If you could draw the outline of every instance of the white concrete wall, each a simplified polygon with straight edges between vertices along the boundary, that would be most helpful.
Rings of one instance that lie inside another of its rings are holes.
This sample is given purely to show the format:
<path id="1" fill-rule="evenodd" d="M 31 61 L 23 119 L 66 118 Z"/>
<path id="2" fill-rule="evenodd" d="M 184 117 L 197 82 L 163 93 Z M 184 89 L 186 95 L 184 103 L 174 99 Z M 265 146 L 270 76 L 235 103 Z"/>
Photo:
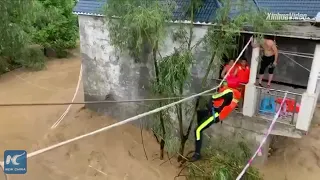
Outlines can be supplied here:
<path id="1" fill-rule="evenodd" d="M 121 53 L 114 48 L 110 43 L 108 39 L 108 32 L 103 21 L 103 18 L 99 18 L 91 16 L 79 16 L 80 36 L 80 44 L 83 69 L 83 84 L 86 101 L 99 100 L 123 100 L 142 99 L 148 97 L 149 91 L 145 89 L 149 86 L 149 80 L 151 75 L 149 69 L 154 66 L 150 63 L 134 63 L 133 59 L 125 53 Z M 115 117 L 120 120 L 122 120 L 137 114 L 137 112 L 146 111 L 146 105 L 142 102 L 140 103 L 101 104 L 92 104 L 85 106 L 99 112 Z"/>
<path id="2" fill-rule="evenodd" d="M 251 63 L 250 66 L 250 75 L 248 84 L 246 86 L 244 100 L 243 109 L 243 113 L 244 115 L 249 117 L 253 117 L 255 114 L 257 99 L 257 90 L 255 85 L 257 73 L 257 68 L 258 70 L 260 48 L 258 47 L 252 49 Z"/>
<path id="3" fill-rule="evenodd" d="M 305 131 L 308 131 L 311 123 L 316 106 L 318 95 L 317 89 L 318 77 L 320 70 L 320 44 L 317 44 L 315 50 L 314 57 L 309 77 L 307 90 L 302 96 L 301 102 L 300 111 L 298 114 L 298 117 L 296 127 L 297 129 Z"/>
<path id="4" fill-rule="evenodd" d="M 120 100 L 141 99 L 148 98 L 150 94 L 150 81 L 154 73 L 154 65 L 152 59 L 148 59 L 146 63 L 135 63 L 133 59 L 125 52 L 119 53 L 110 43 L 108 39 L 109 34 L 102 17 L 87 16 L 79 15 L 80 37 L 80 44 L 82 57 L 83 71 L 83 83 L 85 94 L 85 100 Z M 97 105 L 88 105 L 93 109 L 100 112 L 104 112 L 120 120 L 130 117 L 146 110 L 147 103 L 125 103 L 117 105 L 109 106 L 109 104 Z M 197 48 L 194 53 L 197 60 L 191 68 L 192 76 L 190 80 L 190 86 L 186 87 L 186 93 L 190 93 L 199 91 L 201 83 L 200 79 L 204 76 L 206 68 L 208 64 L 208 54 L 201 48 Z M 162 57 L 167 56 L 174 52 L 174 47 L 179 47 L 179 44 L 172 41 L 172 32 L 180 28 L 176 25 L 168 26 L 168 31 L 167 38 L 161 43 L 160 50 Z M 194 34 L 192 46 L 206 34 L 207 28 L 202 26 L 194 27 Z"/>
<path id="5" fill-rule="evenodd" d="M 316 90 L 317 100 L 317 104 L 320 103 L 320 97 L 319 99 L 320 93 L 320 72 L 318 75 L 317 86 Z"/>

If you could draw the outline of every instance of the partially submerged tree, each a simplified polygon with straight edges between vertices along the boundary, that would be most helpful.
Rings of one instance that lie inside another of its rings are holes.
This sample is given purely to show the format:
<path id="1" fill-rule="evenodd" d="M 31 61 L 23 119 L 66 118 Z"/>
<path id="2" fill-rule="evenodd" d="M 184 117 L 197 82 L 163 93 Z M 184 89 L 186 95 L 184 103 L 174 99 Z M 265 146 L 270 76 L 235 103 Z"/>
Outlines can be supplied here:
<path id="1" fill-rule="evenodd" d="M 135 62 L 145 62 L 149 60 L 145 54 L 152 52 L 152 59 L 155 71 L 155 80 L 157 84 L 161 84 L 159 77 L 159 68 L 157 56 L 159 51 L 159 47 L 166 37 L 167 36 L 166 21 L 170 19 L 172 14 L 172 5 L 170 1 L 139 0 L 109 0 L 105 10 L 107 27 L 109 34 L 109 38 L 112 45 L 120 50 L 129 52 L 130 55 L 134 58 Z M 164 145 L 165 145 L 164 137 L 166 137 L 166 132 L 164 122 L 164 116 L 161 111 L 159 114 L 159 119 L 161 127 L 161 136 L 160 145 L 161 153 L 160 158 L 163 158 Z M 157 91 L 157 94 L 162 94 L 162 91 Z M 157 105 L 162 106 L 161 102 Z"/>
<path id="2" fill-rule="evenodd" d="M 195 61 L 193 53 L 194 49 L 198 47 L 199 42 L 192 46 L 192 42 L 194 38 L 194 28 L 193 21 L 194 23 L 195 14 L 203 4 L 204 0 L 191 0 L 189 5 L 181 8 L 186 10 L 187 14 L 185 19 L 189 19 L 190 23 L 186 25 L 181 24 L 177 31 L 173 32 L 173 41 L 178 42 L 180 47 L 175 48 L 173 54 L 166 57 L 161 61 L 160 77 L 161 84 L 158 85 L 161 89 L 168 96 L 172 96 L 176 97 L 185 95 L 185 90 L 188 86 L 191 79 L 191 69 L 192 65 Z M 175 117 L 177 118 L 178 122 L 179 145 L 178 156 L 179 163 L 183 158 L 185 147 L 187 141 L 189 136 L 190 130 L 185 131 L 185 122 L 187 122 L 188 115 L 186 113 L 190 113 L 190 101 L 185 103 L 181 103 L 175 106 L 175 116 L 171 121 L 175 121 Z M 166 113 L 170 113 L 170 109 L 166 111 Z M 172 141 L 172 139 L 168 139 L 167 141 Z"/>
<path id="3" fill-rule="evenodd" d="M 0 28 L 0 74 L 22 66 L 23 67 L 39 70 L 45 67 L 45 59 L 42 51 L 42 47 L 49 47 L 63 53 L 65 49 L 75 47 L 78 35 L 77 31 L 76 18 L 72 13 L 72 9 L 74 5 L 74 0 L 35 0 L 33 1 L 17 0 L 12 1 L 8 0 L 0 0 L 0 19 L 2 24 Z"/>
<path id="4" fill-rule="evenodd" d="M 74 0 L 37 0 L 39 6 L 42 6 L 41 11 L 37 12 L 38 16 L 37 21 L 32 25 L 34 26 L 33 41 L 38 44 L 43 46 L 46 49 L 50 48 L 54 50 L 58 57 L 66 57 L 67 55 L 66 50 L 72 48 L 76 47 L 76 43 L 78 38 L 78 28 L 76 24 L 77 20 L 76 16 L 71 13 L 75 3 Z"/>
<path id="5" fill-rule="evenodd" d="M 13 1 L 9 0 L 0 0 L 0 20 L 2 24 L 0 27 L 0 73 L 6 72 L 18 66 L 23 65 L 22 61 L 26 62 L 29 61 L 35 63 L 39 66 L 44 67 L 44 61 L 43 59 L 38 62 L 34 59 L 29 59 L 25 61 L 23 60 L 28 57 L 23 56 L 24 53 L 30 53 L 26 48 L 31 44 L 32 40 L 30 33 L 32 30 L 32 24 L 35 20 L 37 16 L 34 12 L 37 12 L 38 9 L 37 2 L 33 1 L 27 1 L 17 0 Z M 39 48 L 38 50 L 32 50 L 39 52 Z"/>
<path id="6" fill-rule="evenodd" d="M 199 162 L 196 162 L 196 166 L 191 165 L 187 167 L 188 179 L 195 180 L 202 179 L 227 180 L 236 179 L 243 169 L 243 167 L 248 161 L 251 157 L 251 151 L 248 147 L 248 144 L 238 137 L 237 138 L 231 137 L 220 137 L 211 139 L 209 147 L 205 148 L 203 153 L 209 158 L 207 158 Z M 246 172 L 241 179 L 248 180 L 261 180 L 263 179 L 257 168 L 249 167 Z"/>

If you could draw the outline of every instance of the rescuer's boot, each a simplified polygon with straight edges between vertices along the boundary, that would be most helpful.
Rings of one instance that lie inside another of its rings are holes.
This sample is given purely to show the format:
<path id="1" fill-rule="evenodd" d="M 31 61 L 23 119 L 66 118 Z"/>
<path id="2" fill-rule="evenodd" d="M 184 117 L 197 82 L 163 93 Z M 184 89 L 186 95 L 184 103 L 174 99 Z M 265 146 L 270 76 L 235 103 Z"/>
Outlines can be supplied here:
<path id="1" fill-rule="evenodd" d="M 201 149 L 201 143 L 202 145 L 201 140 L 197 140 L 199 141 L 196 141 L 195 146 L 195 152 L 193 156 L 188 160 L 191 162 L 193 162 L 199 160 L 201 157 L 200 153 Z"/>

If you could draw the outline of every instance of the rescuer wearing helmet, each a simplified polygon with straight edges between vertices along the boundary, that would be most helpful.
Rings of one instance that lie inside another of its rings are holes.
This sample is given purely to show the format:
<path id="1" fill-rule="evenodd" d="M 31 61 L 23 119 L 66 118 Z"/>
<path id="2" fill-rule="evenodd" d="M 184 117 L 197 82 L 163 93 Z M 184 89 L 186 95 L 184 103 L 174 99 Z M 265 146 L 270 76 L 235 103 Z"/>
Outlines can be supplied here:
<path id="1" fill-rule="evenodd" d="M 234 110 L 237 105 L 237 104 L 241 97 L 241 93 L 235 88 L 232 87 L 230 83 L 229 86 L 225 81 L 223 85 L 217 94 L 215 94 L 210 98 L 207 110 L 201 110 L 197 111 L 197 117 L 198 125 L 195 130 L 195 152 L 191 159 L 190 160 L 191 162 L 199 160 L 201 157 L 200 152 L 201 154 L 202 136 L 202 131 L 206 129 L 215 123 L 221 122 Z"/>

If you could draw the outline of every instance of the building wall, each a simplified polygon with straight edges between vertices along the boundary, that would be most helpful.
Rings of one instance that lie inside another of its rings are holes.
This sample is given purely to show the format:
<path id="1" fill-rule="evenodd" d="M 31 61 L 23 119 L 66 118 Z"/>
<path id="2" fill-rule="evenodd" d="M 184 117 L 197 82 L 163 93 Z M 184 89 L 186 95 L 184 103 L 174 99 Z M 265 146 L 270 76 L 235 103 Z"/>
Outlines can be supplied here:
<path id="1" fill-rule="evenodd" d="M 275 70 L 273 80 L 279 82 L 306 87 L 308 83 L 309 74 L 310 72 L 306 70 L 307 69 L 311 69 L 313 59 L 309 58 L 301 57 L 290 55 L 286 55 L 279 53 L 279 59 L 278 64 Z M 312 55 L 305 55 L 313 57 L 315 49 L 316 42 L 311 40 L 296 39 L 290 38 L 276 37 L 275 40 L 279 50 L 286 51 L 290 51 L 294 53 L 307 53 Z M 249 46 L 247 57 L 250 62 L 251 59 L 251 55 L 250 53 L 252 48 Z M 250 37 L 250 35 L 245 35 L 245 39 L 248 40 Z M 296 63 L 298 63 L 306 68 L 304 69 Z M 268 77 L 266 74 L 264 78 L 266 81 Z M 267 73 L 267 69 L 266 71 L 265 73 Z M 290 57 L 291 59 L 287 58 Z M 293 59 L 294 61 L 290 60 Z"/>
<path id="2" fill-rule="evenodd" d="M 297 85 L 307 86 L 308 82 L 309 74 L 310 72 L 306 70 L 306 69 L 311 69 L 313 58 L 307 58 L 295 56 L 285 55 L 280 53 L 279 58 L 279 65 L 277 68 L 275 75 L 275 80 L 277 81 L 284 82 Z M 315 45 L 316 45 L 315 41 L 298 39 L 288 38 L 276 38 L 276 42 L 279 50 L 296 52 L 299 53 L 308 53 L 312 55 L 307 55 L 313 57 L 315 49 Z M 300 66 L 293 61 L 298 63 L 302 65 L 305 69 Z M 288 57 L 294 60 L 290 60 Z"/>
<path id="3" fill-rule="evenodd" d="M 125 54 L 121 54 L 112 47 L 108 41 L 108 32 L 105 27 L 103 22 L 103 18 L 90 16 L 79 16 L 80 36 L 80 42 L 83 70 L 83 83 L 86 101 L 101 100 L 125 100 L 142 99 L 148 96 L 148 90 L 150 76 L 149 69 L 153 66 L 147 63 L 134 63 L 134 60 L 129 56 Z M 108 115 L 116 117 L 121 120 L 137 114 L 136 111 L 142 111 L 145 109 L 145 105 L 142 101 L 141 103 L 129 103 L 107 104 L 95 104 L 85 105 L 89 108 Z"/>
<path id="4" fill-rule="evenodd" d="M 125 52 L 118 52 L 108 41 L 108 32 L 103 21 L 102 17 L 85 16 L 79 15 L 80 37 L 80 44 L 82 57 L 83 71 L 83 82 L 86 101 L 99 100 L 125 100 L 144 99 L 150 97 L 150 81 L 154 73 L 154 67 L 150 55 L 146 55 L 146 62 L 137 63 Z M 86 106 L 92 109 L 112 116 L 119 120 L 128 118 L 146 111 L 150 108 L 150 103 L 139 102 L 141 103 L 102 104 L 95 105 L 91 104 Z M 200 79 L 205 75 L 205 69 L 208 63 L 206 59 L 208 55 L 205 51 L 200 48 L 195 53 L 196 59 L 200 60 L 191 68 L 192 76 L 190 82 L 191 86 L 187 87 L 185 92 L 189 94 L 193 92 L 199 91 L 201 83 Z M 174 47 L 179 47 L 179 44 L 172 42 L 171 33 L 169 33 L 167 38 L 160 48 L 161 55 L 164 57 L 174 52 Z M 195 36 L 192 45 L 193 45 L 206 34 L 206 27 L 195 27 Z M 179 26 L 169 26 L 168 32 L 176 30 Z"/>

